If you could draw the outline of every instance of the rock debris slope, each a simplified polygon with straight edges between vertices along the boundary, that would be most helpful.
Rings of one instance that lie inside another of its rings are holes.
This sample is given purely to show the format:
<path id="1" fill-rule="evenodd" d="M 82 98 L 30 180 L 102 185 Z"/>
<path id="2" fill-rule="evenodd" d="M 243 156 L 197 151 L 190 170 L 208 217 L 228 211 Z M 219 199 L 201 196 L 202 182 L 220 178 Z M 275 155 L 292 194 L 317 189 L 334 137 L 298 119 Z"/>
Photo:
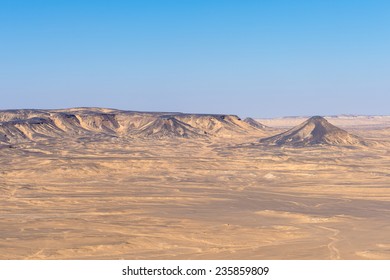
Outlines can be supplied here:
<path id="1" fill-rule="evenodd" d="M 297 126 L 287 131 L 268 138 L 261 139 L 260 142 L 266 144 L 280 146 L 300 146 L 323 145 L 334 145 L 349 146 L 364 145 L 366 144 L 362 139 L 343 130 L 329 123 L 325 118 L 318 116 L 314 116 Z"/>
<path id="2" fill-rule="evenodd" d="M 248 117 L 249 118 L 245 118 L 244 121 L 246 123 L 253 127 L 257 128 L 258 129 L 265 129 L 268 127 L 263 124 L 259 122 L 252 118 Z"/>
<path id="3" fill-rule="evenodd" d="M 206 135 L 206 132 L 195 128 L 171 116 L 162 116 L 147 124 L 144 127 L 140 128 L 136 134 L 145 137 L 162 138 L 169 137 L 180 137 L 189 138 L 202 137 Z"/>

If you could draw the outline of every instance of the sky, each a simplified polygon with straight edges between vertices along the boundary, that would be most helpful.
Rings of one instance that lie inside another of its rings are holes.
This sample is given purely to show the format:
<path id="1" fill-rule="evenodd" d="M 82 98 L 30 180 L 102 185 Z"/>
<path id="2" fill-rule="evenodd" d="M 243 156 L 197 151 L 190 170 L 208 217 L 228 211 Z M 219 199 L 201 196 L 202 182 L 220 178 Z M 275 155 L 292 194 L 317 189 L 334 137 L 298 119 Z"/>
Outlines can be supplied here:
<path id="1" fill-rule="evenodd" d="M 103 107 L 142 111 L 166 111 L 200 113 L 224 113 L 255 117 L 302 116 L 346 114 L 371 115 L 390 115 L 390 1 L 372 0 L 252 0 L 118 0 L 112 1 L 90 0 L 0 0 L 0 109 L 34 108 L 39 109 L 78 107 Z"/>

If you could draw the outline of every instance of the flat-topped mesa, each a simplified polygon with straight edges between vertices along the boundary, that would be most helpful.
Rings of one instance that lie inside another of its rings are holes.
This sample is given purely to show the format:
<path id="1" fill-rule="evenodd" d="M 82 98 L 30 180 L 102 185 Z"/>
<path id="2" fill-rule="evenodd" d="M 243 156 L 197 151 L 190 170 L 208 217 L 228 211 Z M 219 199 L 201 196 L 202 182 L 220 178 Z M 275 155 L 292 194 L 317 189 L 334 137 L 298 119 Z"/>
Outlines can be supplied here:
<path id="1" fill-rule="evenodd" d="M 74 108 L 72 109 L 48 110 L 14 110 L 0 111 L 0 133 L 2 142 L 13 143 L 56 137 L 93 137 L 97 136 L 141 138 L 170 138 L 229 137 L 237 135 L 245 135 L 249 133 L 261 133 L 261 127 L 242 121 L 237 115 L 207 114 L 189 114 L 177 112 L 170 113 L 158 112 L 144 112 L 97 108 Z"/>
<path id="2" fill-rule="evenodd" d="M 50 115 L 49 114 L 49 113 L 43 110 L 31 109 L 13 109 L 11 110 L 0 110 L 0 123 L 15 120 L 15 121 L 19 120 L 23 120 L 30 119 L 37 117 L 44 118 Z"/>
<path id="3" fill-rule="evenodd" d="M 318 116 L 313 116 L 301 124 L 283 133 L 267 138 L 261 139 L 260 142 L 266 144 L 280 146 L 300 146 L 323 145 L 332 145 L 349 146 L 364 145 L 366 144 L 362 139 L 343 130 L 329 123 L 325 118 Z"/>

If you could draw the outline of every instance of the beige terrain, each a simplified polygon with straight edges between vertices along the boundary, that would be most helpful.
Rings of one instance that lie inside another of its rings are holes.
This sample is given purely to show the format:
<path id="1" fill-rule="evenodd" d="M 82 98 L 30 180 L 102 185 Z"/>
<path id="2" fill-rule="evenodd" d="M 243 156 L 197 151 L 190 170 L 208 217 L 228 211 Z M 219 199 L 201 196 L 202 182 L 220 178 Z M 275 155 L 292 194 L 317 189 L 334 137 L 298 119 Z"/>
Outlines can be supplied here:
<path id="1" fill-rule="evenodd" d="M 369 129 L 378 128 L 390 128 L 390 116 L 366 116 L 344 115 L 337 116 L 326 116 L 325 118 L 334 125 L 338 126 L 338 127 L 351 129 L 352 128 L 364 129 L 365 128 Z M 261 123 L 268 126 L 280 128 L 289 128 L 298 125 L 303 122 L 307 120 L 310 116 L 305 117 L 287 117 L 267 119 L 256 119 Z"/>
<path id="2" fill-rule="evenodd" d="M 319 118 L 303 123 L 306 119 L 293 123 L 288 119 L 278 119 L 279 125 L 273 126 L 271 121 L 258 123 L 252 119 L 243 120 L 233 115 L 203 115 L 172 113 L 147 113 L 100 109 L 79 108 L 64 110 L 26 110 L 0 111 L 0 259 L 390 259 L 390 117 L 382 117 L 380 126 L 376 117 L 362 117 L 339 126 L 329 118 L 327 122 Z"/>

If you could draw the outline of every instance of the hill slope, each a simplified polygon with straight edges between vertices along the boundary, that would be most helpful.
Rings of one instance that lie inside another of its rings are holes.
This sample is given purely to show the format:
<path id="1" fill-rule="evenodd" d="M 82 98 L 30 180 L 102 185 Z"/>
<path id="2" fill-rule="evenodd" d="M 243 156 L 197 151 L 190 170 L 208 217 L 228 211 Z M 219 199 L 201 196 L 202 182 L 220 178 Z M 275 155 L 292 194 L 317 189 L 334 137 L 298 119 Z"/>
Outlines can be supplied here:
<path id="1" fill-rule="evenodd" d="M 251 133 L 262 134 L 262 127 L 245 122 L 235 115 L 195 114 L 152 112 L 141 112 L 99 108 L 70 108 L 72 109 L 48 110 L 12 110 L 0 111 L 0 142 L 7 143 L 17 143 L 59 137 L 82 137 L 109 136 L 127 138 L 169 138 L 176 137 L 180 138 L 221 137 L 237 135 L 244 135 Z"/>
<path id="2" fill-rule="evenodd" d="M 252 118 L 248 118 L 250 117 L 246 118 L 243 121 L 253 127 L 259 129 L 264 129 L 268 127 L 263 124 L 259 122 Z"/>
<path id="3" fill-rule="evenodd" d="M 365 143 L 362 139 L 343 130 L 331 124 L 325 119 L 322 117 L 314 116 L 297 126 L 287 131 L 274 136 L 262 139 L 259 141 L 262 143 L 280 146 L 295 146 L 326 145 L 344 145 L 349 146 L 360 145 L 364 145 Z"/>

